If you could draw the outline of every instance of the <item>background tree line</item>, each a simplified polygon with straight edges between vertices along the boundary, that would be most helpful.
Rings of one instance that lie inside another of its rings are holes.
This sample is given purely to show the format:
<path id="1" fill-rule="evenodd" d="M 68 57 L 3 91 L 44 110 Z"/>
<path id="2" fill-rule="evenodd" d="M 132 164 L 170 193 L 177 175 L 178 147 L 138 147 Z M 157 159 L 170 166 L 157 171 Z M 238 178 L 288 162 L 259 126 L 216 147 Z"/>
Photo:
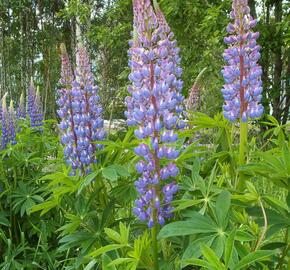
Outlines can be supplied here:
<path id="1" fill-rule="evenodd" d="M 6 92 L 17 101 L 22 92 L 26 92 L 31 76 L 41 87 L 45 118 L 56 117 L 55 97 L 60 75 L 59 44 L 64 42 L 72 56 L 76 46 L 76 29 L 78 20 L 93 61 L 93 66 L 103 104 L 106 109 L 105 117 L 122 118 L 124 109 L 123 99 L 126 95 L 128 82 L 127 53 L 131 30 L 132 16 L 131 0 L 0 0 L 0 93 L 1 97 Z M 222 39 L 226 34 L 225 29 L 229 20 L 228 16 L 231 6 L 231 0 L 159 0 L 161 6 L 181 48 L 184 85 L 184 94 L 187 96 L 196 78 L 202 70 L 206 68 L 199 81 L 200 107 L 195 109 L 206 112 L 212 115 L 220 110 L 222 102 L 220 90 L 223 84 L 223 80 L 220 71 L 223 64 L 222 53 L 225 47 Z M 278 0 L 249 0 L 253 17 L 259 20 L 257 28 L 261 35 L 259 41 L 262 48 L 262 58 L 264 97 L 263 102 L 267 113 L 273 114 L 283 124 L 289 119 L 290 97 L 290 32 L 289 28 L 290 18 L 290 5 L 288 1 Z"/>

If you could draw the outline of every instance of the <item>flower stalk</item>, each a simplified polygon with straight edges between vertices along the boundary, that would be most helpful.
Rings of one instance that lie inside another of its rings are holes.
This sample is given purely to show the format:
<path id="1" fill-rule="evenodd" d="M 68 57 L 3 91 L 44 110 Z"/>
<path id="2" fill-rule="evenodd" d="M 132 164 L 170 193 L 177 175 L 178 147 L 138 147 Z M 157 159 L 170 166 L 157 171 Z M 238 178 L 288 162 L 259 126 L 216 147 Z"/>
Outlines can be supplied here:
<path id="1" fill-rule="evenodd" d="M 106 136 L 103 128 L 102 109 L 99 103 L 99 96 L 97 95 L 98 87 L 94 83 L 89 57 L 85 47 L 79 46 L 76 57 L 77 60 L 75 74 L 73 73 L 67 52 L 64 45 L 61 46 L 62 56 L 62 67 L 60 83 L 62 84 L 62 88 L 58 91 L 59 95 L 58 103 L 59 107 L 58 113 L 62 120 L 60 124 L 60 128 L 62 132 L 61 142 L 65 145 L 64 153 L 67 164 L 72 167 L 72 174 L 75 174 L 78 169 L 83 176 L 90 172 L 93 164 L 97 162 L 95 155 L 97 149 L 102 148 L 102 146 L 93 142 L 101 140 Z"/>
<path id="2" fill-rule="evenodd" d="M 158 246 L 157 237 L 159 226 L 163 226 L 168 218 L 173 216 L 171 202 L 179 187 L 173 179 L 178 175 L 179 171 L 174 161 L 179 155 L 179 151 L 175 147 L 175 142 L 179 139 L 174 130 L 182 129 L 185 125 L 182 119 L 184 97 L 181 93 L 183 84 L 180 78 L 182 73 L 180 65 L 179 49 L 172 33 L 156 1 L 153 8 L 150 0 L 133 0 L 134 21 L 133 37 L 130 43 L 131 47 L 129 51 L 131 73 L 129 77 L 132 84 L 128 89 L 130 96 L 126 98 L 127 110 L 125 114 L 127 118 L 127 125 L 136 126 L 135 135 L 140 141 L 139 146 L 135 148 L 135 152 L 141 159 L 136 165 L 136 169 L 141 176 L 135 183 L 139 196 L 135 203 L 134 214 L 142 221 L 147 222 L 149 228 L 151 228 L 153 257 L 155 270 L 159 269 L 158 258 Z"/>
<path id="3" fill-rule="evenodd" d="M 225 43 L 230 47 L 224 51 L 224 59 L 228 64 L 222 71 L 225 82 L 222 92 L 226 103 L 223 107 L 225 118 L 233 122 L 240 119 L 240 138 L 239 161 L 239 165 L 245 164 L 246 158 L 247 133 L 249 120 L 259 118 L 263 113 L 263 107 L 260 103 L 262 98 L 262 82 L 261 77 L 262 73 L 262 69 L 258 62 L 260 55 L 259 51 L 260 47 L 256 41 L 259 36 L 259 32 L 253 32 L 252 28 L 256 26 L 257 21 L 252 18 L 250 14 L 250 10 L 247 0 L 233 0 L 232 9 L 230 16 L 234 23 L 228 24 L 227 31 L 230 35 L 224 39 Z M 239 189 L 244 189 L 245 184 L 244 176 L 241 172 L 238 184 Z"/>

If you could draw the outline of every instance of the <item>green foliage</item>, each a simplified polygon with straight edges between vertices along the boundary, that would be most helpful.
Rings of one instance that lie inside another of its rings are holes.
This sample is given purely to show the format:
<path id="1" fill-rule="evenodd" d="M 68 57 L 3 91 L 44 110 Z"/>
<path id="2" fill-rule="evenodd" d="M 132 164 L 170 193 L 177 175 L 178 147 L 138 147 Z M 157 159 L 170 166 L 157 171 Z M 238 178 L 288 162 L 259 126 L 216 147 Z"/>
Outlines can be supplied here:
<path id="1" fill-rule="evenodd" d="M 290 159 L 289 122 L 287 125 L 288 76 L 287 61 L 289 34 L 288 5 L 282 5 L 282 22 L 274 11 L 281 1 L 266 1 L 260 12 L 259 29 L 261 33 L 263 80 L 265 91 L 264 103 L 268 111 L 273 107 L 273 114 L 279 118 L 268 116 L 258 123 L 249 123 L 250 140 L 247 146 L 247 164 L 242 166 L 238 162 L 238 148 L 239 126 L 228 122 L 219 112 L 222 102 L 220 91 L 223 83 L 220 73 L 222 65 L 223 39 L 229 18 L 230 1 L 204 0 L 159 0 L 160 4 L 181 48 L 185 97 L 199 73 L 206 68 L 200 80 L 201 112 L 188 112 L 189 128 L 179 132 L 179 140 L 176 144 L 182 154 L 175 160 L 181 172 L 175 180 L 180 188 L 174 202 L 174 218 L 161 228 L 158 237 L 159 261 L 161 270 L 240 270 L 288 270 L 290 250 L 290 197 L 289 193 Z M 87 176 L 72 176 L 63 159 L 63 150 L 59 142 L 56 120 L 47 120 L 43 132 L 29 128 L 25 121 L 20 123 L 17 144 L 0 151 L 0 268 L 10 270 L 26 269 L 69 270 L 153 270 L 153 257 L 150 229 L 134 217 L 134 201 L 136 197 L 134 182 L 138 178 L 134 166 L 137 160 L 133 150 L 138 143 L 133 134 L 133 130 L 112 130 L 106 140 L 98 143 L 105 146 L 97 155 L 98 162 Z M 81 23 L 80 27 L 93 60 L 92 64 L 107 119 L 123 118 L 124 98 L 127 94 L 128 77 L 127 58 L 128 42 L 132 28 L 131 0 L 101 1 L 27 1 L 9 0 L 0 3 L 1 42 L 0 46 L 1 68 L 0 96 L 8 90 L 10 97 L 18 97 L 20 92 L 24 92 L 33 74 L 43 93 L 46 118 L 55 116 L 54 97 L 59 77 L 58 45 L 65 41 L 69 52 L 74 52 L 76 43 L 75 32 L 77 17 Z M 246 187 L 243 191 L 236 189 L 241 172 L 245 178 Z M 283 58 L 281 77 L 276 71 Z"/>

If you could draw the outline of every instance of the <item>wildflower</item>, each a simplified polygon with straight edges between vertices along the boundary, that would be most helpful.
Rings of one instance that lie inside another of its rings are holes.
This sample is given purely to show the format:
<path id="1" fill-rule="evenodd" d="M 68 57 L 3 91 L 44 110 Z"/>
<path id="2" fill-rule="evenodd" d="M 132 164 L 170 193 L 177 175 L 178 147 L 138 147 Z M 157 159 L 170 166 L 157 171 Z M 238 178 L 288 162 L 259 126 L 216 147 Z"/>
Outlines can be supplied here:
<path id="1" fill-rule="evenodd" d="M 30 119 L 30 123 L 31 127 L 39 127 L 43 125 L 43 116 L 41 100 L 39 89 L 38 87 L 36 92 L 35 88 L 32 78 L 31 81 L 28 91 L 27 100 L 28 106 L 27 111 Z"/>
<path id="2" fill-rule="evenodd" d="M 38 87 L 36 92 L 34 102 L 30 115 L 30 119 L 31 127 L 38 127 L 43 126 L 43 116 L 41 100 L 40 94 L 39 87 Z"/>
<path id="3" fill-rule="evenodd" d="M 61 60 L 62 64 L 61 69 L 61 76 L 60 83 L 63 87 L 58 90 L 58 98 L 57 103 L 59 107 L 58 114 L 61 119 L 60 128 L 62 132 L 62 136 L 61 141 L 64 146 L 64 155 L 68 164 L 72 167 L 73 170 L 79 169 L 83 169 L 82 163 L 80 162 L 79 155 L 77 148 L 78 143 L 77 140 L 77 136 L 75 132 L 75 123 L 73 115 L 71 89 L 74 78 L 70 62 L 65 46 L 62 43 L 61 48 Z"/>
<path id="4" fill-rule="evenodd" d="M 62 120 L 60 127 L 63 131 L 62 142 L 65 146 L 64 153 L 68 163 L 71 165 L 74 171 L 80 169 L 83 174 L 87 173 L 91 170 L 91 165 L 97 161 L 95 157 L 96 150 L 102 146 L 97 144 L 95 144 L 94 141 L 102 140 L 106 136 L 103 128 L 102 109 L 99 103 L 99 96 L 97 95 L 98 87 L 95 85 L 87 52 L 84 47 L 79 47 L 77 54 L 77 65 L 74 77 L 73 75 L 68 56 L 63 46 L 62 51 L 62 77 L 60 81 L 65 87 L 59 91 L 60 95 L 58 102 L 60 109 L 58 112 Z"/>
<path id="5" fill-rule="evenodd" d="M 233 8 L 230 15 L 233 20 L 233 23 L 228 24 L 227 31 L 230 35 L 224 39 L 225 43 L 229 45 L 229 48 L 224 51 L 224 59 L 228 64 L 222 71 L 225 82 L 222 92 L 225 100 L 225 104 L 223 107 L 224 115 L 228 120 L 233 121 L 240 118 L 244 122 L 251 118 L 257 118 L 261 116 L 263 112 L 263 107 L 260 103 L 262 98 L 262 83 L 261 78 L 262 70 L 257 62 L 260 57 L 260 47 L 256 41 L 259 36 L 259 32 L 253 32 L 252 28 L 256 25 L 257 21 L 252 18 L 250 14 L 250 9 L 247 3 L 247 0 L 233 0 L 232 8 Z"/>
<path id="6" fill-rule="evenodd" d="M 196 79 L 190 91 L 188 99 L 186 103 L 186 109 L 189 111 L 198 109 L 200 105 L 200 101 L 201 97 L 200 98 L 201 84 L 201 79 L 203 75 L 206 70 L 206 68 L 204 68 L 199 74 Z"/>
<path id="7" fill-rule="evenodd" d="M 14 144 L 16 144 L 16 140 L 15 123 L 15 114 L 12 100 L 10 103 L 9 109 L 7 109 L 6 98 L 7 97 L 7 93 L 3 96 L 2 101 L 2 118 L 1 116 L 2 124 L 2 136 L 1 149 L 5 149 L 9 143 Z"/>
<path id="8" fill-rule="evenodd" d="M 178 157 L 179 153 L 172 144 L 179 138 L 174 130 L 184 128 L 184 122 L 179 118 L 183 110 L 182 104 L 184 99 L 181 93 L 182 85 L 180 78 L 182 71 L 180 64 L 179 49 L 176 45 L 176 41 L 159 7 L 155 4 L 156 14 L 149 0 L 135 0 L 133 4 L 134 14 L 134 27 L 133 38 L 129 52 L 130 59 L 129 64 L 131 71 L 129 78 L 132 84 L 128 89 L 131 95 L 126 98 L 127 109 L 125 113 L 128 125 L 139 127 L 135 131 L 135 136 L 142 141 L 135 149 L 135 153 L 143 159 L 135 165 L 141 176 L 135 184 L 140 197 L 136 200 L 134 212 L 142 221 L 147 221 L 150 228 L 157 222 L 163 226 L 165 219 L 172 217 L 172 209 L 171 202 L 178 188 L 174 181 L 170 183 L 169 179 L 176 177 L 179 170 L 172 161 Z"/>
<path id="9" fill-rule="evenodd" d="M 23 92 L 20 97 L 19 104 L 17 110 L 17 116 L 18 120 L 20 118 L 26 118 L 26 110 L 24 97 Z"/>
<path id="10" fill-rule="evenodd" d="M 32 77 L 31 80 L 28 90 L 27 97 L 27 111 L 30 118 L 31 118 L 32 111 L 34 110 L 34 104 L 36 93 L 35 87 L 33 81 Z"/>
<path id="11" fill-rule="evenodd" d="M 13 100 L 11 100 L 10 103 L 8 114 L 8 118 L 9 136 L 9 140 L 13 146 L 14 145 L 16 144 L 16 115 L 13 104 Z"/>
<path id="12" fill-rule="evenodd" d="M 2 129 L 1 148 L 4 150 L 9 142 L 9 116 L 7 108 L 6 100 L 7 92 L 3 97 L 2 99 L 1 114 Z"/>

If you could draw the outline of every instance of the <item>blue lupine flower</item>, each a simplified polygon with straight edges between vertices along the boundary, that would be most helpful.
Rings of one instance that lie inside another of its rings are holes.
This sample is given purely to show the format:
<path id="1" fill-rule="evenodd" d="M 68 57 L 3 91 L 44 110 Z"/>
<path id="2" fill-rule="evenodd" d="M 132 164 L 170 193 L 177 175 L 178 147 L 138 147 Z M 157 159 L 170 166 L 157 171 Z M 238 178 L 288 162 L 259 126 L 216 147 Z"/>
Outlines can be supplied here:
<path id="1" fill-rule="evenodd" d="M 72 83 L 74 78 L 71 66 L 67 52 L 65 47 L 62 43 L 61 48 L 61 59 L 62 63 L 60 84 L 62 85 L 62 88 L 58 90 L 58 98 L 57 103 L 59 107 L 58 114 L 61 119 L 60 128 L 62 132 L 62 136 L 61 141 L 64 146 L 64 155 L 68 164 L 71 166 L 74 171 L 78 168 L 82 170 L 83 168 L 82 164 L 80 161 L 79 154 L 77 150 L 78 143 L 77 140 L 77 136 L 75 130 L 75 126 L 76 124 L 74 120 L 72 105 L 72 97 L 71 93 Z"/>
<path id="2" fill-rule="evenodd" d="M 15 129 L 16 131 L 15 124 L 15 114 L 13 105 L 13 101 L 10 102 L 10 106 L 8 111 L 6 101 L 7 93 L 3 96 L 2 101 L 2 115 L 1 119 L 2 125 L 2 134 L 1 149 L 5 149 L 9 143 L 14 144 L 16 144 L 16 134 Z"/>
<path id="3" fill-rule="evenodd" d="M 26 117 L 26 109 L 24 97 L 23 92 L 20 97 L 19 104 L 17 110 L 17 117 L 18 119 L 23 118 L 25 119 Z"/>
<path id="4" fill-rule="evenodd" d="M 222 71 L 223 76 L 226 83 L 223 88 L 222 91 L 225 101 L 225 105 L 223 107 L 224 115 L 228 120 L 233 121 L 240 118 L 244 122 L 251 118 L 257 118 L 261 116 L 263 112 L 263 107 L 260 103 L 262 98 L 262 83 L 261 79 L 262 69 L 257 62 L 260 57 L 260 46 L 255 43 L 260 34 L 251 30 L 258 22 L 252 18 L 250 14 L 250 9 L 246 0 L 234 0 L 232 5 L 233 9 L 230 15 L 234 22 L 229 24 L 226 31 L 231 35 L 224 39 L 226 44 L 229 44 L 229 48 L 224 51 L 224 58 L 228 64 Z"/>
<path id="5" fill-rule="evenodd" d="M 35 96 L 34 102 L 30 115 L 30 119 L 31 127 L 38 127 L 43 126 L 43 117 L 42 106 L 40 94 L 39 88 L 38 87 Z"/>
<path id="6" fill-rule="evenodd" d="M 9 140 L 13 146 L 14 145 L 16 144 L 16 115 L 13 104 L 13 99 L 12 101 L 11 99 L 8 113 L 8 117 L 9 135 Z"/>
<path id="7" fill-rule="evenodd" d="M 147 221 L 150 228 L 157 222 L 161 225 L 165 224 L 165 219 L 172 216 L 172 209 L 171 202 L 179 187 L 170 178 L 176 177 L 179 171 L 174 162 L 168 162 L 168 159 L 173 160 L 177 158 L 179 153 L 172 144 L 179 138 L 174 130 L 184 128 L 184 123 L 180 117 L 183 110 L 183 105 L 184 98 L 181 93 L 183 84 L 180 78 L 182 71 L 180 64 L 179 50 L 176 46 L 176 41 L 158 5 L 155 3 L 155 13 L 149 0 L 135 0 L 133 4 L 134 16 L 134 24 L 133 38 L 130 42 L 131 48 L 129 52 L 130 59 L 129 64 L 131 71 L 129 78 L 132 84 L 128 89 L 131 95 L 126 98 L 127 109 L 125 113 L 128 125 L 138 127 L 135 131 L 135 136 L 141 140 L 149 138 L 149 144 L 146 139 L 135 149 L 135 153 L 143 159 L 136 164 L 136 170 L 142 175 L 135 183 L 139 196 L 135 203 L 134 213 L 143 221 Z"/>
<path id="8" fill-rule="evenodd" d="M 62 143 L 66 145 L 64 151 L 65 156 L 68 164 L 71 165 L 74 172 L 78 169 L 84 174 L 88 173 L 91 169 L 91 165 L 97 161 L 95 157 L 96 149 L 103 147 L 100 145 L 96 145 L 93 141 L 102 140 L 105 136 L 105 132 L 103 128 L 102 109 L 99 102 L 99 97 L 97 94 L 98 89 L 94 82 L 88 55 L 86 50 L 83 46 L 79 48 L 77 54 L 77 65 L 74 77 L 73 75 L 68 56 L 64 47 L 62 47 L 62 77 L 60 81 L 64 88 L 60 90 L 60 97 L 57 104 L 60 106 L 59 115 L 62 119 L 60 127 L 63 130 Z"/>
<path id="9" fill-rule="evenodd" d="M 1 114 L 2 131 L 1 142 L 1 148 L 4 149 L 6 148 L 8 143 L 9 143 L 9 114 L 7 108 L 6 99 L 7 93 L 3 96 L 2 100 L 2 104 L 1 109 L 2 107 Z"/>
<path id="10" fill-rule="evenodd" d="M 39 89 L 38 87 L 36 92 L 35 87 L 32 79 L 31 81 L 28 92 L 27 99 L 28 106 L 27 111 L 30 119 L 30 123 L 31 127 L 38 127 L 43 126 L 43 116 L 41 99 Z"/>
<path id="11" fill-rule="evenodd" d="M 30 118 L 32 113 L 32 112 L 34 109 L 34 103 L 36 95 L 36 92 L 34 84 L 32 78 L 28 89 L 27 98 L 27 111 Z"/>

